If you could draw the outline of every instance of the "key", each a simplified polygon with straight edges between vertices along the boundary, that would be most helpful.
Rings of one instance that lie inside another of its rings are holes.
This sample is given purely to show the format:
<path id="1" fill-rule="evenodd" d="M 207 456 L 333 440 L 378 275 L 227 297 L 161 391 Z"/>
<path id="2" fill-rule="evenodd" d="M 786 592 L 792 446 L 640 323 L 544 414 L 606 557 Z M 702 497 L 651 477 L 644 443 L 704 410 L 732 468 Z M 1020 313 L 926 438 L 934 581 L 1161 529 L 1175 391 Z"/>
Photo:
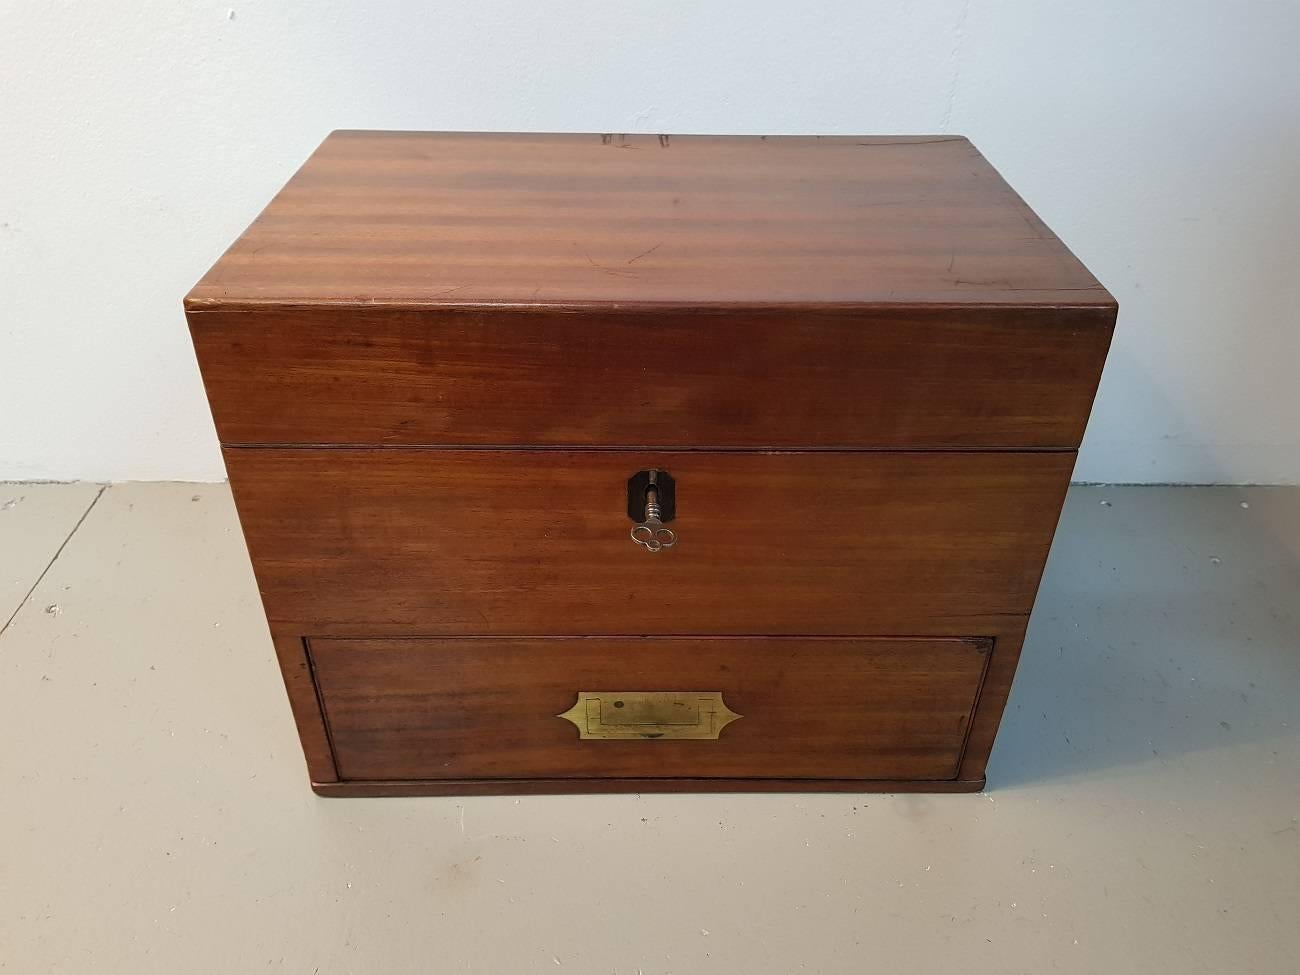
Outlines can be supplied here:
<path id="1" fill-rule="evenodd" d="M 664 526 L 660 517 L 661 512 L 658 500 L 658 490 L 655 483 L 656 472 L 650 471 L 650 483 L 646 492 L 645 516 L 643 522 L 635 526 L 631 531 L 631 538 L 639 545 L 651 552 L 657 552 L 673 546 L 677 539 L 673 530 Z"/>

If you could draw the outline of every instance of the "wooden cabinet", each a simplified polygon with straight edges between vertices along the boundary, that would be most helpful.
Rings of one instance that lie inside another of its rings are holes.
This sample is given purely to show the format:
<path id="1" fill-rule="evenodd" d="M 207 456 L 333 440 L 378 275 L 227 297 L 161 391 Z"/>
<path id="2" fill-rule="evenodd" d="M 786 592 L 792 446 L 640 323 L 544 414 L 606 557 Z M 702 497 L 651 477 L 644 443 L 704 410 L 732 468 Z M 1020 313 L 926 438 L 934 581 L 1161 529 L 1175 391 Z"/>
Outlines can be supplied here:
<path id="1" fill-rule="evenodd" d="M 316 791 L 331 795 L 664 789 L 979 789 L 1116 316 L 1115 302 L 964 139 L 688 137 L 334 133 L 191 293 L 185 305 L 241 518 Z M 630 534 L 644 514 L 650 471 L 672 545 L 652 552 Z"/>

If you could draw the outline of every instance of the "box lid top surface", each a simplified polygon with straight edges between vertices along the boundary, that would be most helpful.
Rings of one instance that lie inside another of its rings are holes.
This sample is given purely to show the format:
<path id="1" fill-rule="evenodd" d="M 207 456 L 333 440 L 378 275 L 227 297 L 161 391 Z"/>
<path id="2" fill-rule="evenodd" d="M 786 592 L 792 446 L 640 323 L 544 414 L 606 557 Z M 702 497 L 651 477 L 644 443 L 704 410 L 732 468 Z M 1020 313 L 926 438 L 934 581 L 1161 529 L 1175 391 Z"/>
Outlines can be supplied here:
<path id="1" fill-rule="evenodd" d="M 600 308 L 648 306 L 823 306 L 926 305 L 1113 306 L 1114 300 L 965 138 L 953 136 L 805 137 L 341 132 L 332 133 L 185 299 L 189 311 L 293 306 Z"/>

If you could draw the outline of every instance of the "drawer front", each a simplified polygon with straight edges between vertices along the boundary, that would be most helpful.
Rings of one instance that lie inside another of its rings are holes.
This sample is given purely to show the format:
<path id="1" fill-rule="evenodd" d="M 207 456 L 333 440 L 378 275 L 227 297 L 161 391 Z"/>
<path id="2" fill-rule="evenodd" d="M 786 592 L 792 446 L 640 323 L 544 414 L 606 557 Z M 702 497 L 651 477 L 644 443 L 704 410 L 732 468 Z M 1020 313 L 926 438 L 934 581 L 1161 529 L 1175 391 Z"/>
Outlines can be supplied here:
<path id="1" fill-rule="evenodd" d="M 340 778 L 350 780 L 566 777 L 766 777 L 941 780 L 955 777 L 989 650 L 989 641 L 952 639 L 680 638 L 640 639 L 421 639 L 353 640 L 316 638 L 308 642 Z M 695 722 L 644 712 L 622 722 L 618 704 L 633 708 L 650 694 L 694 708 L 696 701 L 719 701 L 737 716 L 716 731 L 717 737 L 673 737 Z M 599 694 L 588 723 L 566 719 L 584 691 Z M 615 737 L 582 737 L 578 723 L 594 728 L 601 705 Z"/>
<path id="2" fill-rule="evenodd" d="M 243 448 L 225 452 L 231 480 L 269 618 L 286 631 L 332 635 L 839 634 L 960 634 L 997 632 L 978 623 L 1029 613 L 1072 467 L 1072 453 L 765 453 L 314 449 L 294 450 Z M 628 478 L 646 467 L 666 470 L 675 481 L 677 545 L 651 554 L 629 538 Z"/>
<path id="3" fill-rule="evenodd" d="M 1081 438 L 1109 343 L 1114 313 L 1111 308 L 940 308 L 927 310 L 687 312 L 597 313 L 366 310 L 362 309 L 243 312 L 190 312 L 191 330 L 220 438 L 226 444 L 315 445 L 623 446 L 665 448 L 1074 448 Z"/>

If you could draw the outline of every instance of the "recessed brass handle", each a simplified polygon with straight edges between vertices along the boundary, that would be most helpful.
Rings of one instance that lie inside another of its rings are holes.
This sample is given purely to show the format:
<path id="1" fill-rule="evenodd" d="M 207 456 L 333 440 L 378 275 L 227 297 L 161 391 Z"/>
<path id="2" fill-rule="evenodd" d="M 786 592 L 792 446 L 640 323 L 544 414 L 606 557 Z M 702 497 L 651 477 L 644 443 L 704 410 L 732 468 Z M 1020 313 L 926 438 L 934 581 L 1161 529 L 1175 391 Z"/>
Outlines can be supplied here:
<path id="1" fill-rule="evenodd" d="M 657 479 L 658 471 L 650 470 L 649 481 L 645 494 L 644 520 L 632 528 L 630 535 L 634 542 L 651 552 L 659 552 L 676 544 L 677 537 L 674 531 L 664 526 L 661 517 Z"/>
<path id="2" fill-rule="evenodd" d="M 571 722 L 578 728 L 581 739 L 608 740 L 717 739 L 724 727 L 743 716 L 727 708 L 719 691 L 661 692 L 633 691 L 612 691 L 600 692 L 579 691 L 576 702 L 568 711 L 556 716 Z"/>

